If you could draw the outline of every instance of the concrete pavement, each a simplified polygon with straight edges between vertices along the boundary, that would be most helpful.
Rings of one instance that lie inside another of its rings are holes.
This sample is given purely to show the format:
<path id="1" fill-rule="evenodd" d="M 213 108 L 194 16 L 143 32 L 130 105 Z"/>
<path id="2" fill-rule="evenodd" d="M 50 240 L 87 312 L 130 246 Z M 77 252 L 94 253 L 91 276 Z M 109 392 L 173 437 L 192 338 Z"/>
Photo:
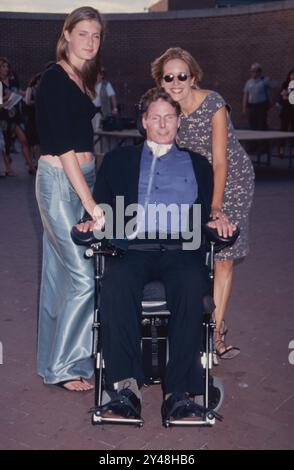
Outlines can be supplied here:
<path id="1" fill-rule="evenodd" d="M 35 370 L 38 289 L 40 278 L 41 246 L 41 225 L 34 195 L 34 178 L 26 173 L 21 156 L 17 154 L 14 159 L 19 175 L 14 178 L 0 178 L 0 208 L 1 220 L 0 243 L 0 338 L 3 354 L 0 370 L 0 449 L 74 449 L 113 450 L 140 449 L 144 450 L 249 449 L 294 449 L 294 365 L 289 363 L 289 342 L 294 339 L 293 307 L 294 303 L 293 273 L 294 233 L 293 211 L 294 203 L 294 172 L 287 171 L 287 163 L 275 159 L 272 169 L 258 169 L 255 199 L 251 221 L 251 253 L 247 260 L 237 266 L 232 296 L 227 317 L 229 341 L 241 348 L 241 354 L 232 361 L 223 361 L 214 371 L 225 383 L 225 401 L 221 411 L 225 420 L 211 428 L 177 428 L 165 430 L 161 425 L 160 413 L 161 395 L 159 385 L 143 390 L 143 415 L 146 423 L 142 429 L 117 426 L 92 426 L 88 410 L 93 404 L 93 393 L 76 394 L 43 385 Z"/>

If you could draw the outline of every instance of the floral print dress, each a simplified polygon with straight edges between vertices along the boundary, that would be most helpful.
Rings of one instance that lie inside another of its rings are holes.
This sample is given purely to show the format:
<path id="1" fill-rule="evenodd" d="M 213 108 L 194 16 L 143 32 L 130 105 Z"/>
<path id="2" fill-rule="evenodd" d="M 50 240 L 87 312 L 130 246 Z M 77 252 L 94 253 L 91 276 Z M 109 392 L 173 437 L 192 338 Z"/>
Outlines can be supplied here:
<path id="1" fill-rule="evenodd" d="M 234 245 L 221 251 L 216 256 L 217 260 L 237 259 L 245 257 L 249 251 L 248 231 L 249 227 L 249 214 L 252 203 L 254 188 L 254 173 L 253 166 L 249 157 L 235 136 L 234 129 L 229 117 L 228 118 L 228 139 L 227 148 L 228 170 L 227 178 L 222 209 L 229 218 L 231 222 L 237 224 L 240 230 L 240 234 Z M 210 92 L 199 107 L 192 113 L 188 116 L 181 115 L 181 123 L 177 138 L 178 145 L 203 155 L 212 163 L 212 117 L 218 110 L 227 105 L 222 97 L 216 92 Z"/>

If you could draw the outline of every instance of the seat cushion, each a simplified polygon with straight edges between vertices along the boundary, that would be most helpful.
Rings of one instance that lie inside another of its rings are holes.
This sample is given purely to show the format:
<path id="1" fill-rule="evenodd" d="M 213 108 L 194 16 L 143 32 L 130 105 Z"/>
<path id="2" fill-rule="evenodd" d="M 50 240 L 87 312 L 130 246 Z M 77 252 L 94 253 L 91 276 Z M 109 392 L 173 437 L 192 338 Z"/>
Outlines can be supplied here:
<path id="1" fill-rule="evenodd" d="M 143 301 L 165 301 L 166 299 L 165 288 L 162 282 L 158 281 L 152 281 L 154 282 L 147 283 L 144 288 L 143 295 Z"/>

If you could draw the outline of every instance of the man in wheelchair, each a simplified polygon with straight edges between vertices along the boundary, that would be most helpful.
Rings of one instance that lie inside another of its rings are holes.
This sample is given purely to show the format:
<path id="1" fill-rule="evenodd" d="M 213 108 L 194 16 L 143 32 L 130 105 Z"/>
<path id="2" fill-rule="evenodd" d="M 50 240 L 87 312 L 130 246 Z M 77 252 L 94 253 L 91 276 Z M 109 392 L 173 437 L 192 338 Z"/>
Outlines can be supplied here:
<path id="1" fill-rule="evenodd" d="M 163 90 L 151 89 L 142 97 L 140 105 L 141 123 L 146 133 L 146 139 L 143 145 L 118 148 L 105 155 L 103 163 L 98 173 L 93 196 L 105 210 L 106 222 L 104 236 L 111 239 L 106 227 L 116 220 L 115 233 L 122 224 L 125 231 L 118 238 L 123 239 L 127 247 L 125 254 L 121 257 L 108 258 L 102 283 L 101 302 L 101 327 L 103 358 L 105 363 L 106 387 L 109 398 L 100 411 L 104 417 L 115 416 L 132 419 L 141 417 L 141 396 L 140 389 L 145 382 L 141 351 L 141 304 L 144 285 L 152 280 L 161 280 L 165 286 L 168 309 L 171 313 L 168 332 L 169 348 L 169 358 L 166 368 L 163 386 L 163 401 L 161 411 L 163 420 L 201 420 L 203 410 L 195 403 L 194 396 L 203 394 L 203 370 L 199 360 L 202 337 L 203 298 L 210 289 L 201 243 L 201 225 L 209 221 L 212 193 L 212 169 L 206 158 L 176 146 L 175 140 L 179 123 L 180 107 Z M 234 227 L 225 221 L 217 219 L 210 224 L 224 237 L 232 235 Z M 161 211 L 149 212 L 150 206 L 169 208 L 168 217 L 161 217 Z M 89 221 L 79 225 L 79 230 L 86 231 L 93 228 L 93 222 Z M 135 218 L 131 219 L 131 207 L 138 207 Z M 119 219 L 122 214 L 122 200 L 126 209 L 123 214 L 123 225 Z M 187 232 L 179 229 L 185 226 L 193 229 Z"/>

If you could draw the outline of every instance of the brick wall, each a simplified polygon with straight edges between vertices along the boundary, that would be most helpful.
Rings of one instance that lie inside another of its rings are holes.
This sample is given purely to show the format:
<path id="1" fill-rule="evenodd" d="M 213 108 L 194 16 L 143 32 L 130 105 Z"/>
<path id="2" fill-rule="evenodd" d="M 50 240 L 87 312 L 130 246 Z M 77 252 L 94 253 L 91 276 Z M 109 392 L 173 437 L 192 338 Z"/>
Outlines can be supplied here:
<path id="1" fill-rule="evenodd" d="M 283 2 L 284 7 L 277 8 L 255 6 L 213 10 L 190 11 L 188 15 L 183 12 L 124 15 L 108 15 L 107 36 L 103 51 L 103 62 L 108 72 L 108 76 L 117 92 L 119 102 L 124 105 L 126 114 L 132 114 L 134 104 L 145 90 L 153 85 L 150 75 L 150 63 L 167 48 L 173 46 L 180 46 L 189 50 L 199 62 L 204 71 L 202 87 L 219 91 L 231 105 L 233 109 L 232 117 L 236 125 L 246 126 L 246 120 L 241 114 L 242 89 L 248 76 L 248 70 L 251 63 L 258 60 L 263 66 L 264 72 L 280 84 L 290 68 L 294 67 L 293 50 L 289 45 L 294 44 L 294 0 Z M 23 87 L 34 73 L 40 71 L 46 62 L 54 58 L 55 47 L 63 21 L 63 15 L 17 15 L 0 13 L 0 54 L 8 57 L 19 75 Z M 270 111 L 271 126 L 279 126 L 278 108 Z"/>

